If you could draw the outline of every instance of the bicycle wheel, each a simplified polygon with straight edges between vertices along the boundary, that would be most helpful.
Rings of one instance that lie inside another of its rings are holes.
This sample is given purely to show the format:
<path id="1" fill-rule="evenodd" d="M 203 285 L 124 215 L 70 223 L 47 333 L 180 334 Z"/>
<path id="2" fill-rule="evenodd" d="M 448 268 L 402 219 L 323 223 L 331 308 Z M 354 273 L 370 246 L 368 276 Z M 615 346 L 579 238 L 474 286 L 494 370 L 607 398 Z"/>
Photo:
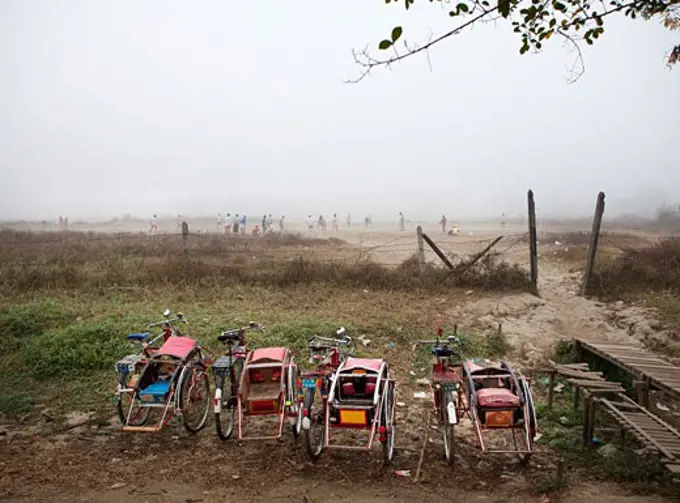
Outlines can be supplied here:
<path id="1" fill-rule="evenodd" d="M 452 392 L 449 390 L 444 390 L 440 399 L 440 419 L 443 425 L 444 448 L 445 458 L 449 465 L 453 465 L 455 457 L 455 446 L 454 427 L 455 425 L 450 423 L 449 418 L 448 405 L 453 404 L 454 408 L 456 405 L 454 401 Z"/>
<path id="2" fill-rule="evenodd" d="M 311 461 L 316 462 L 319 458 L 324 448 L 325 434 L 325 418 L 323 408 L 323 403 L 320 397 L 320 393 L 317 393 L 318 388 L 314 389 L 305 389 L 304 398 L 304 409 L 307 413 L 302 422 L 309 422 L 303 429 L 303 437 L 306 451 Z M 315 395 L 319 397 L 315 401 Z"/>
<path id="3" fill-rule="evenodd" d="M 392 460 L 394 453 L 395 422 L 394 413 L 394 405 L 395 401 L 394 390 L 394 384 L 387 380 L 384 392 L 386 395 L 383 401 L 383 425 L 385 429 L 384 435 L 386 436 L 385 442 L 383 444 L 383 459 L 385 464 L 389 464 Z"/>
<path id="4" fill-rule="evenodd" d="M 210 387 L 207 372 L 201 361 L 188 365 L 182 375 L 181 380 L 178 384 L 179 390 L 179 403 L 181 408 L 184 427 L 190 433 L 195 433 L 201 430 L 205 426 L 209 411 L 210 405 Z"/>
<path id="5" fill-rule="evenodd" d="M 300 436 L 302 425 L 302 408 L 297 400 L 298 392 L 297 388 L 298 372 L 297 366 L 292 362 L 288 376 L 286 395 L 286 399 L 289 404 L 287 408 L 290 412 L 295 414 L 295 419 L 292 425 L 292 433 L 296 439 Z"/>
<path id="6" fill-rule="evenodd" d="M 133 407 L 133 397 L 135 396 L 136 392 L 117 393 L 116 406 L 117 413 L 122 425 L 137 426 L 144 426 L 149 418 L 150 408 L 141 406 L 138 400 L 134 400 L 134 408 L 131 412 L 129 408 Z M 128 423 L 128 413 L 130 419 Z"/>
<path id="7" fill-rule="evenodd" d="M 218 377 L 216 385 L 215 408 L 215 419 L 216 431 L 219 438 L 224 441 L 230 438 L 233 432 L 234 428 L 237 409 L 237 400 L 236 393 L 237 387 L 235 373 L 233 367 L 225 375 Z"/>

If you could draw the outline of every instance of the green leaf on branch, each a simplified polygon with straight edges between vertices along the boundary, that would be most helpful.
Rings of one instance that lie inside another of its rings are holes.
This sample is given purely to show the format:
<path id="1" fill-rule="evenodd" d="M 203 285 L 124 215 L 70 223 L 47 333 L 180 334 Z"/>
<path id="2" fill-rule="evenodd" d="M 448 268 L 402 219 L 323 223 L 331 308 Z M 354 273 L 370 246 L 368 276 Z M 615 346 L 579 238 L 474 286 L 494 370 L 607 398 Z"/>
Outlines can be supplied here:
<path id="1" fill-rule="evenodd" d="M 401 36 L 403 32 L 402 26 L 398 26 L 392 29 L 391 35 L 392 43 L 395 43 Z"/>
<path id="2" fill-rule="evenodd" d="M 392 45 L 392 43 L 390 40 L 384 39 L 379 44 L 379 49 L 381 50 L 385 50 L 389 49 Z"/>
<path id="3" fill-rule="evenodd" d="M 498 10 L 501 15 L 505 18 L 509 17 L 510 9 L 510 0 L 498 0 Z"/>
<path id="4" fill-rule="evenodd" d="M 467 4 L 463 3 L 459 3 L 457 6 L 457 8 L 458 12 L 462 12 L 467 13 L 469 10 L 469 8 Z"/>

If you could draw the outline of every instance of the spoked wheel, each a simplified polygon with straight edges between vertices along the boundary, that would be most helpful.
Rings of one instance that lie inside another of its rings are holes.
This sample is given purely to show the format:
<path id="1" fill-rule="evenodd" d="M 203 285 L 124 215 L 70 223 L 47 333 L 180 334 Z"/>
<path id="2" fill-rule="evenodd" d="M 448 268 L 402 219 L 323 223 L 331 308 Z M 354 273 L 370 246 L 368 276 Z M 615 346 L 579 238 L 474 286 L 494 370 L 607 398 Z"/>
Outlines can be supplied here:
<path id="1" fill-rule="evenodd" d="M 205 426 L 211 401 L 209 379 L 205 368 L 202 363 L 197 363 L 187 366 L 179 384 L 179 401 L 182 412 L 183 422 L 186 430 L 191 433 L 195 433 L 201 430 Z"/>
<path id="2" fill-rule="evenodd" d="M 444 390 L 440 399 L 440 404 L 441 410 L 440 419 L 443 425 L 444 449 L 445 459 L 450 466 L 454 465 L 455 453 L 455 444 L 454 429 L 455 425 L 450 423 L 448 415 L 448 404 L 451 403 L 456 408 L 456 403 L 450 390 Z"/>
<path id="3" fill-rule="evenodd" d="M 144 426 L 149 418 L 150 408 L 141 406 L 139 400 L 133 400 L 136 392 L 118 393 L 116 406 L 119 419 L 123 425 L 136 426 Z M 129 408 L 134 407 L 132 411 Z"/>
<path id="4" fill-rule="evenodd" d="M 305 389 L 304 398 L 304 409 L 308 414 L 302 419 L 303 423 L 303 439 L 308 456 L 312 462 L 316 462 L 319 458 L 324 448 L 325 434 L 325 419 L 323 406 L 323 402 L 319 393 L 317 393 L 318 388 L 314 389 Z"/>
<path id="5" fill-rule="evenodd" d="M 388 381 L 384 391 L 386 395 L 383 401 L 383 423 L 382 425 L 385 429 L 385 441 L 383 444 L 383 456 L 385 464 L 389 464 L 392 460 L 394 453 L 395 421 L 394 412 L 395 397 L 394 384 L 390 381 Z"/>
<path id="6" fill-rule="evenodd" d="M 236 419 L 237 405 L 237 398 L 236 394 L 237 390 L 236 375 L 233 368 L 223 376 L 220 376 L 217 381 L 215 412 L 215 419 L 216 431 L 219 438 L 224 441 L 230 438 L 233 432 Z"/>
<path id="7" fill-rule="evenodd" d="M 292 425 L 292 432 L 295 438 L 299 438 L 302 427 L 302 408 L 297 400 L 298 392 L 296 386 L 297 386 L 298 374 L 297 365 L 292 363 L 288 374 L 287 391 L 287 396 L 286 398 L 289 405 L 287 407 L 289 411 L 295 413 L 294 423 Z"/>
<path id="8" fill-rule="evenodd" d="M 524 394 L 525 400 L 525 404 L 523 408 L 523 412 L 524 420 L 521 428 L 513 428 L 513 441 L 516 451 L 525 451 L 517 454 L 519 459 L 522 464 L 527 464 L 531 458 L 534 445 L 534 437 L 537 426 L 536 416 L 533 402 L 533 398 L 527 382 L 525 378 L 521 376 L 520 381 Z"/>

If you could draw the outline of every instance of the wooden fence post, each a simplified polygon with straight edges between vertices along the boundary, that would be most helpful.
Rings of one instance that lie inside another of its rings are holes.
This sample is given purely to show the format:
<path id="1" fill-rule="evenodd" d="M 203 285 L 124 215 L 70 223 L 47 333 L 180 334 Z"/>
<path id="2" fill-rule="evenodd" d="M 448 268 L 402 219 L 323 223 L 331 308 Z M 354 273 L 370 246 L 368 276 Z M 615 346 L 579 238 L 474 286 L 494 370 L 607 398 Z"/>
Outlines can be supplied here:
<path id="1" fill-rule="evenodd" d="M 183 221 L 181 226 L 182 226 L 183 249 L 185 255 L 188 255 L 188 245 L 189 229 L 187 221 Z"/>
<path id="2" fill-rule="evenodd" d="M 424 275 L 426 270 L 424 249 L 423 230 L 420 224 L 417 228 L 417 236 L 418 256 L 420 271 L 421 275 Z"/>
<path id="3" fill-rule="evenodd" d="M 530 280 L 535 294 L 538 295 L 537 282 L 538 277 L 537 262 L 537 241 L 536 222 L 535 203 L 533 191 L 530 189 L 527 194 L 528 212 L 529 235 L 530 247 Z"/>
<path id="4" fill-rule="evenodd" d="M 581 287 L 581 295 L 586 295 L 589 290 L 599 240 L 601 224 L 605 206 L 605 196 L 604 192 L 600 192 L 598 195 L 596 207 L 592 227 L 586 265 Z"/>

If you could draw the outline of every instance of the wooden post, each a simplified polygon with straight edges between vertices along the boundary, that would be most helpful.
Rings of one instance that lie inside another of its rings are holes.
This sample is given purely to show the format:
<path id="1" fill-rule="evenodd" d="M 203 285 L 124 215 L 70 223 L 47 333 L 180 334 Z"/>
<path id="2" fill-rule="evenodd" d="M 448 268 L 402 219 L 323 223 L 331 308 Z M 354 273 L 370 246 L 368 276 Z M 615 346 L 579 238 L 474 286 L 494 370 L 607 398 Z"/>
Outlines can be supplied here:
<path id="1" fill-rule="evenodd" d="M 183 220 L 182 225 L 183 250 L 185 255 L 188 255 L 188 245 L 189 229 L 188 224 L 185 220 L 184 222 Z"/>
<path id="2" fill-rule="evenodd" d="M 536 220 L 535 205 L 534 194 L 532 190 L 529 190 L 527 194 L 529 230 L 530 252 L 530 279 L 534 292 L 537 296 L 538 291 L 537 286 L 538 273 L 537 266 L 537 243 Z"/>
<path id="3" fill-rule="evenodd" d="M 556 371 L 553 371 L 549 372 L 549 382 L 548 387 L 549 385 L 548 394 L 548 408 L 552 410 L 554 399 L 554 389 L 555 383 Z"/>
<path id="4" fill-rule="evenodd" d="M 435 253 L 450 270 L 453 270 L 454 268 L 453 264 L 449 260 L 444 254 L 431 239 L 427 235 L 423 233 L 422 237 L 425 241 Z"/>
<path id="5" fill-rule="evenodd" d="M 581 399 L 581 388 L 577 385 L 574 389 L 574 411 L 578 410 Z"/>
<path id="6" fill-rule="evenodd" d="M 644 379 L 634 382 L 635 387 L 637 392 L 637 403 L 641 406 L 647 408 L 649 404 L 649 385 L 648 378 L 644 378 Z"/>
<path id="7" fill-rule="evenodd" d="M 418 256 L 420 271 L 421 275 L 424 275 L 426 270 L 425 261 L 424 247 L 423 232 L 422 227 L 419 225 L 417 228 L 417 236 Z"/>
<path id="8" fill-rule="evenodd" d="M 598 244 L 602 219 L 605 207 L 605 194 L 601 191 L 598 195 L 595 213 L 593 220 L 586 266 L 581 287 L 581 295 L 585 295 L 588 293 L 594 265 Z"/>

